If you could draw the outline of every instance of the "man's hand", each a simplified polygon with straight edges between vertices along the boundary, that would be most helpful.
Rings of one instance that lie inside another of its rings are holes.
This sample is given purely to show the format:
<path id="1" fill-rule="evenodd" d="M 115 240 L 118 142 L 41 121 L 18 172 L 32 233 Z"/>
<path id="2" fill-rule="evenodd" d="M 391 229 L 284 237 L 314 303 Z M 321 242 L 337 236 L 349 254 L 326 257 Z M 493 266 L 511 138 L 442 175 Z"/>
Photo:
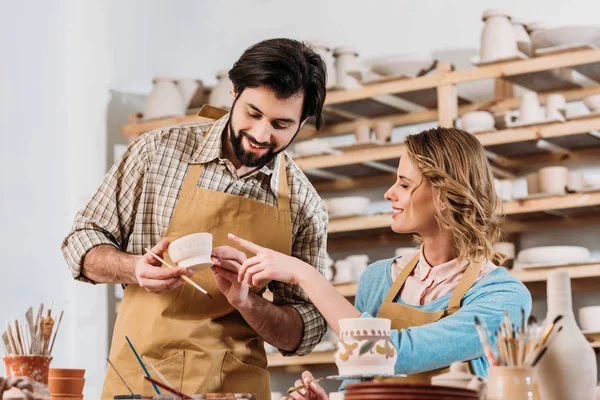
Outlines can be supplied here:
<path id="1" fill-rule="evenodd" d="M 232 272 L 227 269 L 219 267 L 215 265 L 211 269 L 214 275 L 216 284 L 218 288 L 226 297 L 229 303 L 237 309 L 245 305 L 248 300 L 249 292 L 249 285 L 245 282 L 239 283 L 237 279 L 237 273 Z"/>
<path id="2" fill-rule="evenodd" d="M 152 293 L 161 294 L 180 286 L 184 281 L 181 277 L 182 275 L 193 276 L 194 271 L 183 268 L 161 268 L 162 263 L 155 258 L 151 254 L 147 253 L 138 257 L 135 263 L 135 275 L 139 286 Z M 164 238 L 151 249 L 153 253 L 162 258 L 164 253 L 170 244 L 169 238 Z"/>

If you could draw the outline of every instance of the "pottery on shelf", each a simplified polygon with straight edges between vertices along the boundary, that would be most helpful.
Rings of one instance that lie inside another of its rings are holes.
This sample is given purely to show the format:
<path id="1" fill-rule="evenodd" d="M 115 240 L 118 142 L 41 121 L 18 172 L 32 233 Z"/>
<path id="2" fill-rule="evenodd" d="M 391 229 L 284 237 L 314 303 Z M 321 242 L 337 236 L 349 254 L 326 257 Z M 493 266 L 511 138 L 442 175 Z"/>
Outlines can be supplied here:
<path id="1" fill-rule="evenodd" d="M 575 171 L 571 172 L 571 170 L 568 174 L 568 176 L 567 187 L 568 191 L 575 192 L 582 190 L 584 187 L 584 177 L 583 173 Z"/>
<path id="2" fill-rule="evenodd" d="M 517 42 L 513 28 L 511 24 L 509 15 L 506 11 L 498 9 L 486 10 L 483 15 L 483 20 L 485 24 L 481 37 L 480 58 L 481 62 L 486 62 L 513 57 L 518 54 Z"/>
<path id="3" fill-rule="evenodd" d="M 469 132 L 473 132 L 490 130 L 494 128 L 495 123 L 495 119 L 493 115 L 489 112 L 485 111 L 472 111 L 464 114 L 460 117 L 461 125 L 463 129 Z"/>
<path id="4" fill-rule="evenodd" d="M 568 183 L 568 176 L 569 172 L 567 167 L 559 166 L 549 166 L 551 167 L 546 167 L 539 170 L 539 188 L 542 193 L 557 194 L 564 194 Z"/>
<path id="5" fill-rule="evenodd" d="M 367 142 L 371 140 L 371 124 L 367 121 L 361 120 L 356 122 L 355 127 L 355 135 L 357 142 Z"/>
<path id="6" fill-rule="evenodd" d="M 374 318 L 350 318 L 340 320 L 340 339 L 335 355 L 335 359 L 339 375 L 393 375 L 396 361 L 398 356 L 396 350 L 391 341 L 391 323 L 390 319 Z"/>
<path id="7" fill-rule="evenodd" d="M 208 104 L 215 107 L 229 110 L 231 107 L 233 102 L 232 97 L 233 84 L 229 79 L 227 70 L 219 70 L 216 75 L 217 83 L 211 91 L 208 100 Z"/>
<path id="8" fill-rule="evenodd" d="M 513 196 L 513 181 L 506 179 L 494 179 L 495 187 L 498 197 L 503 201 L 508 201 L 512 200 Z"/>
<path id="9" fill-rule="evenodd" d="M 580 327 L 584 331 L 596 332 L 600 332 L 600 304 L 595 306 L 589 306 L 580 308 L 578 312 L 579 316 Z"/>
<path id="10" fill-rule="evenodd" d="M 586 107 L 592 112 L 599 112 L 600 110 L 600 94 L 596 94 L 596 95 L 589 96 L 583 99 L 583 102 Z"/>
<path id="11" fill-rule="evenodd" d="M 213 263 L 211 259 L 212 245 L 213 235 L 209 233 L 197 233 L 184 236 L 171 242 L 168 248 L 168 254 L 172 261 L 180 267 L 187 268 L 191 268 L 197 271 L 209 268 Z"/>
<path id="12" fill-rule="evenodd" d="M 373 129 L 375 136 L 378 141 L 385 142 L 390 142 L 393 132 L 393 124 L 389 121 L 378 121 L 373 124 Z"/>
<path id="13" fill-rule="evenodd" d="M 533 57 L 533 52 L 532 48 L 531 39 L 525 27 L 524 21 L 519 18 L 512 16 L 511 18 L 511 22 L 515 36 L 516 41 L 518 50 L 529 57 Z"/>
<path id="14" fill-rule="evenodd" d="M 180 91 L 177 87 L 174 79 L 166 77 L 155 77 L 153 80 L 153 88 L 145 103 L 144 114 L 144 119 L 154 119 L 181 115 L 185 114 L 186 108 L 183 97 Z"/>
<path id="15" fill-rule="evenodd" d="M 181 78 L 177 80 L 177 86 L 182 95 L 184 104 L 186 109 L 198 108 L 205 104 L 206 100 L 205 93 L 205 89 L 202 81 L 198 79 L 194 78 Z"/>
<path id="16" fill-rule="evenodd" d="M 335 62 L 331 48 L 325 43 L 318 41 L 313 41 L 308 42 L 315 52 L 321 56 L 324 61 L 326 65 L 327 73 L 327 88 L 332 88 L 336 86 L 336 69 Z"/>
<path id="17" fill-rule="evenodd" d="M 536 93 L 531 91 L 527 91 L 522 95 L 520 104 L 518 121 L 521 122 L 531 122 L 531 123 L 544 121 L 544 119 L 538 98 Z"/>
<path id="18" fill-rule="evenodd" d="M 527 191 L 529 196 L 530 195 L 536 194 L 540 192 L 539 179 L 539 173 L 536 171 L 526 175 Z"/>
<path id="19" fill-rule="evenodd" d="M 546 120 L 563 120 L 566 112 L 566 101 L 564 96 L 560 94 L 552 94 L 547 98 L 546 103 Z"/>
<path id="20" fill-rule="evenodd" d="M 357 80 L 348 73 L 359 71 L 358 58 L 359 55 L 356 49 L 352 47 L 339 47 L 334 50 L 333 54 L 335 58 L 336 74 L 336 88 L 343 89 L 347 89 L 356 88 Z"/>
<path id="21" fill-rule="evenodd" d="M 596 356 L 594 350 L 577 325 L 572 308 L 571 285 L 568 270 L 561 269 L 548 272 L 547 295 L 548 312 L 545 320 L 552 321 L 557 315 L 564 315 L 560 323 L 563 329 L 550 346 L 536 367 L 535 375 L 540 387 L 541 398 L 545 400 L 594 400 L 596 387 L 597 371 Z"/>

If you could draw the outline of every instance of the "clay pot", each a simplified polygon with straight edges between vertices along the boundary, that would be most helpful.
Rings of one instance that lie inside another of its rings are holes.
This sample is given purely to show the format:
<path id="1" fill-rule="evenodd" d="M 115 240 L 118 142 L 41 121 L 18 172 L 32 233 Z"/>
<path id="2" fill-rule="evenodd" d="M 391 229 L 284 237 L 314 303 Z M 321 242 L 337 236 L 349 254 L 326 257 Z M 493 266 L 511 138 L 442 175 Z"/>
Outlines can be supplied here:
<path id="1" fill-rule="evenodd" d="M 154 85 L 152 91 L 146 100 L 144 114 L 144 119 L 151 119 L 182 115 L 185 114 L 186 108 L 182 95 L 172 78 L 164 77 L 155 77 L 153 81 Z"/>
<path id="2" fill-rule="evenodd" d="M 58 368 L 50 368 L 48 376 L 51 378 L 83 378 L 85 374 L 85 369 Z"/>
<path id="3" fill-rule="evenodd" d="M 75 395 L 82 394 L 85 382 L 85 378 L 62 378 L 52 377 L 48 379 L 48 385 L 49 391 L 53 394 L 57 394 L 61 395 L 66 394 L 70 394 Z"/>
<path id="4" fill-rule="evenodd" d="M 489 373 L 489 380 L 486 399 L 491 400 L 515 400 L 519 399 L 526 400 L 539 400 L 540 398 L 536 384 L 533 378 L 533 368 L 506 367 L 495 366 L 490 368 Z"/>
<path id="5" fill-rule="evenodd" d="M 48 382 L 48 375 L 49 367 L 52 357 L 35 355 L 19 355 L 17 356 L 6 356 L 2 359 L 4 360 L 7 377 L 28 377 L 40 383 L 47 384 Z"/>
<path id="6" fill-rule="evenodd" d="M 568 183 L 568 176 L 569 172 L 567 167 L 559 166 L 553 166 L 549 167 L 546 167 L 539 170 L 539 185 L 541 192 L 552 194 L 564 194 Z"/>

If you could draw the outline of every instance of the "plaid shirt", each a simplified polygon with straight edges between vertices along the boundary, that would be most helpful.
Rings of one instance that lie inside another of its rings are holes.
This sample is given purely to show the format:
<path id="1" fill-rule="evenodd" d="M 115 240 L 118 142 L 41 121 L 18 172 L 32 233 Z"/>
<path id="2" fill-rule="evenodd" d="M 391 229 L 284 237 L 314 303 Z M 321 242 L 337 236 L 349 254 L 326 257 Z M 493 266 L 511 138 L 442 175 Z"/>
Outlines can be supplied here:
<path id="1" fill-rule="evenodd" d="M 118 163 L 111 168 L 97 191 L 85 208 L 77 214 L 72 230 L 62 243 L 62 251 L 75 279 L 86 282 L 95 283 L 81 274 L 83 258 L 89 250 L 98 245 L 108 244 L 133 254 L 144 254 L 144 247 L 151 247 L 161 239 L 170 221 L 187 169 L 187 164 L 206 164 L 199 182 L 200 187 L 253 199 L 273 206 L 277 206 L 278 172 L 279 163 L 285 160 L 288 185 L 290 192 L 292 228 L 292 255 L 306 262 L 322 272 L 325 259 L 328 215 L 323 202 L 306 177 L 284 151 L 267 166 L 244 178 L 239 179 L 235 168 L 229 160 L 221 158 L 221 135 L 227 124 L 229 116 L 225 115 L 211 127 L 211 123 L 192 123 L 163 128 L 144 134 L 130 145 Z M 302 318 L 304 329 L 302 342 L 293 354 L 280 350 L 285 355 L 307 355 L 321 339 L 326 330 L 326 322 L 299 286 L 274 281 L 269 284 L 275 304 L 293 306 Z"/>

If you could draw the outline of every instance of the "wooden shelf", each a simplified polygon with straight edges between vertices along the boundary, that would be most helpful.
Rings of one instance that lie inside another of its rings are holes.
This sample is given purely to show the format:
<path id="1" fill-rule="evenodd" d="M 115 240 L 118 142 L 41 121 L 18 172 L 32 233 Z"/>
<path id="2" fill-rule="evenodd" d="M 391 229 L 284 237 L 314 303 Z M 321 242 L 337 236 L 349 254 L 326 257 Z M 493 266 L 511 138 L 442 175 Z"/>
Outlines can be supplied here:
<path id="1" fill-rule="evenodd" d="M 563 210 L 573 210 L 577 211 L 588 208 L 600 206 L 600 190 L 598 191 L 577 193 L 564 195 L 530 199 L 507 202 L 503 204 L 503 210 L 506 216 L 514 216 L 523 214 Z M 344 218 L 331 218 L 329 222 L 328 234 L 333 234 L 356 231 L 365 231 L 375 229 L 390 228 L 392 213 L 383 214 L 350 217 Z M 591 217 L 588 213 L 587 218 Z"/>

